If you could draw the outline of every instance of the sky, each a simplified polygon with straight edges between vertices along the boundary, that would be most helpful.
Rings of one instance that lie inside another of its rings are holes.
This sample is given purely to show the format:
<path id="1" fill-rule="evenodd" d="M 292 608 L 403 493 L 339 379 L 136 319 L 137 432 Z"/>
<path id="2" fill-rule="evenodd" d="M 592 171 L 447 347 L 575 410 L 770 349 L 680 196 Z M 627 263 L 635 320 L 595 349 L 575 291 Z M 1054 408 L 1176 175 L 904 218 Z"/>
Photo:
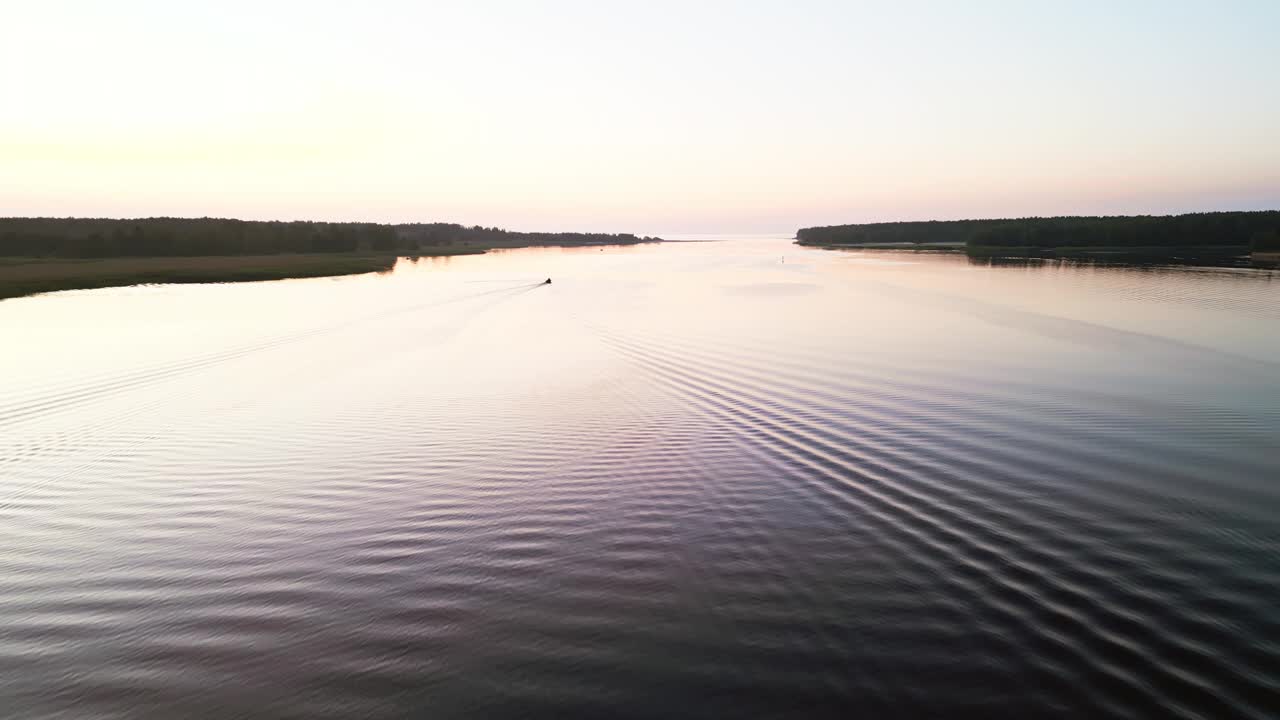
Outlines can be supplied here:
<path id="1" fill-rule="evenodd" d="M 287 219 L 460 222 L 517 229 L 635 232 L 791 232 L 799 226 L 893 220 L 1069 214 L 1120 214 L 1280 208 L 1280 1 L 1064 2 L 646 1 L 638 2 L 355 1 L 85 2 L 0 0 L 0 215 L 138 217 L 162 215 Z"/>

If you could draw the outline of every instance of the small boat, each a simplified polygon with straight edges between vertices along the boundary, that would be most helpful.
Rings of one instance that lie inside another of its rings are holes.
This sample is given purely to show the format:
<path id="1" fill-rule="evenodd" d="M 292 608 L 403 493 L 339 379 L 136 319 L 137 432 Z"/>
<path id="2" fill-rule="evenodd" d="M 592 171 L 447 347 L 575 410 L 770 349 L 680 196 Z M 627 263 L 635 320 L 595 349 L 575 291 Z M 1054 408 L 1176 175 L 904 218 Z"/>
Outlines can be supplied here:
<path id="1" fill-rule="evenodd" d="M 549 278 L 548 278 L 541 284 L 551 284 L 552 282 L 553 281 Z"/>

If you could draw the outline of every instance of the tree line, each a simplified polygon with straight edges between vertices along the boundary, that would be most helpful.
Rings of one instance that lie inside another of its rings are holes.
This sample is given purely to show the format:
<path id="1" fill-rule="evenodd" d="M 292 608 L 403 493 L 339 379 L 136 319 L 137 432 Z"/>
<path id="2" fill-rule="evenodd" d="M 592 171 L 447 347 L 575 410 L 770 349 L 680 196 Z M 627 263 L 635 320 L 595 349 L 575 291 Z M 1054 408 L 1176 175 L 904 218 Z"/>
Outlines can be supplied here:
<path id="1" fill-rule="evenodd" d="M 288 253 L 318 253 L 363 252 L 409 254 L 440 247 L 469 246 L 485 248 L 556 245 L 627 244 L 659 240 L 630 234 L 554 233 L 515 232 L 497 228 L 444 223 L 387 224 L 351 222 L 259 221 L 213 218 L 158 218 L 134 219 L 48 218 L 0 218 L 0 255 L 15 256 L 89 258 L 156 256 L 252 255 Z"/>
<path id="2" fill-rule="evenodd" d="M 957 220 L 953 221 L 909 221 L 843 225 L 803 228 L 797 231 L 797 239 L 801 245 L 843 245 L 909 243 L 963 243 L 968 241 L 976 232 L 1004 222 L 1013 222 L 1006 220 Z"/>
<path id="3" fill-rule="evenodd" d="M 1197 247 L 1252 248 L 1258 250 L 1280 250 L 1280 211 L 1194 213 L 1174 216 L 1077 216 L 918 222 L 895 222 L 804 228 L 797 232 L 797 240 L 803 245 L 848 245 L 894 243 L 962 243 L 974 247 L 1026 247 L 1033 248 L 1078 247 Z"/>

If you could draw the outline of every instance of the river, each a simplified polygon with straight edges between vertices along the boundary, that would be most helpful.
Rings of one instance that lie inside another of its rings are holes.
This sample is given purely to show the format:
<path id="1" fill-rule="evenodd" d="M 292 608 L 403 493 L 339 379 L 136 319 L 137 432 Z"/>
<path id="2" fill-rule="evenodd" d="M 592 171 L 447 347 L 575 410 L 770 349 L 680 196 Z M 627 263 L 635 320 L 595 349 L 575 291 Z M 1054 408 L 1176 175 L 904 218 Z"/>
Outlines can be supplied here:
<path id="1" fill-rule="evenodd" d="M 0 713 L 13 718 L 786 717 L 1268 717 L 1280 702 L 1280 271 L 1245 269 L 1104 267 L 1063 263 L 988 265 L 950 254 L 802 249 L 781 238 L 719 238 L 630 247 L 520 250 L 402 262 L 389 274 L 244 284 L 155 286 L 64 292 L 0 302 Z"/>

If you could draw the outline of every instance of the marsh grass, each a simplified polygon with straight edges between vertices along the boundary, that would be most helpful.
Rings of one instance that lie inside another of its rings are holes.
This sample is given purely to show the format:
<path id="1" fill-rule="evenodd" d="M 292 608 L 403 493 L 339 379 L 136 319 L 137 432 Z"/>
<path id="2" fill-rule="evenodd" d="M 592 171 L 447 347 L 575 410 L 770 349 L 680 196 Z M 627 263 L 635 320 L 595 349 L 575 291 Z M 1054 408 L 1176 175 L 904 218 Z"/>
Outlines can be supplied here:
<path id="1" fill-rule="evenodd" d="M 175 257 L 147 257 L 94 259 L 0 258 L 0 299 L 60 290 L 109 287 L 156 283 L 203 283 L 236 282 L 347 275 L 391 270 L 397 260 L 397 255 L 381 254 L 316 253 L 304 254 Z"/>

